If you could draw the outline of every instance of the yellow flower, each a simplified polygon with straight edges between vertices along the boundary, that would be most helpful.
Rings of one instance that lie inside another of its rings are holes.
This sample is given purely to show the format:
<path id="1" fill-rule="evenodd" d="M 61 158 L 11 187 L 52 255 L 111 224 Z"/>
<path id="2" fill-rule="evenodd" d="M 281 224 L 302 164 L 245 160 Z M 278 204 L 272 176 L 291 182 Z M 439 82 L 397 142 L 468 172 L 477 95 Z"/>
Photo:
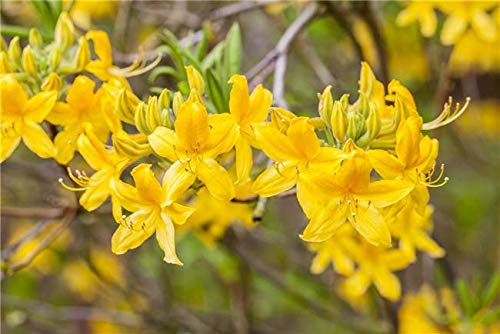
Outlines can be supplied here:
<path id="1" fill-rule="evenodd" d="M 333 169 L 345 155 L 341 150 L 330 147 L 322 147 L 312 125 L 310 125 L 307 117 L 297 117 L 290 120 L 290 124 L 285 135 L 271 125 L 261 126 L 255 126 L 256 139 L 260 147 L 266 154 L 269 157 L 275 161 L 274 165 L 268 168 L 258 176 L 253 185 L 253 191 L 264 197 L 270 197 L 293 187 L 299 179 L 298 175 L 310 169 L 319 168 Z"/>
<path id="2" fill-rule="evenodd" d="M 214 246 L 217 240 L 222 237 L 229 225 L 234 224 L 240 224 L 246 227 L 250 227 L 254 225 L 252 217 L 254 212 L 251 207 L 245 203 L 237 203 L 222 201 L 215 198 L 205 189 L 201 189 L 196 195 L 194 202 L 194 206 L 196 210 L 189 218 L 186 223 L 182 228 L 188 230 L 192 230 L 196 235 L 201 240 L 208 246 Z"/>
<path id="3" fill-rule="evenodd" d="M 416 0 L 409 3 L 405 9 L 400 12 L 396 20 L 397 24 L 401 26 L 406 26 L 416 21 L 420 22 L 420 29 L 423 36 L 428 37 L 432 36 L 435 32 L 437 27 L 437 16 L 434 10 L 436 6 L 436 2 L 430 1 L 420 1 Z"/>
<path id="4" fill-rule="evenodd" d="M 0 111 L 1 119 L 1 128 L 0 135 L 1 142 L 0 163 L 9 158 L 22 139 L 26 146 L 32 151 L 42 158 L 50 158 L 56 156 L 56 148 L 49 137 L 40 124 L 46 117 L 52 109 L 56 101 L 57 94 L 55 91 L 41 92 L 30 98 L 28 96 L 12 74 L 9 74 L 0 76 L 0 85 L 1 107 Z"/>
<path id="5" fill-rule="evenodd" d="M 86 67 L 86 70 L 93 74 L 103 81 L 107 81 L 113 78 L 120 80 L 124 80 L 123 77 L 129 77 L 139 75 L 145 73 L 158 64 L 161 59 L 161 55 L 156 58 L 157 59 L 147 66 L 144 66 L 143 62 L 137 59 L 131 66 L 121 69 L 114 65 L 113 66 L 112 53 L 112 48 L 107 33 L 103 31 L 93 30 L 87 32 L 85 36 L 88 40 L 92 40 L 95 53 L 99 59 L 91 61 Z"/>
<path id="6" fill-rule="evenodd" d="M 72 9 L 71 14 L 72 18 L 78 26 L 83 27 L 87 29 L 91 27 L 92 23 L 92 19 L 106 18 L 110 18 L 116 16 L 117 7 L 120 1 L 84 0 L 76 0 Z M 65 2 L 70 2 L 69 0 L 65 0 Z"/>
<path id="7" fill-rule="evenodd" d="M 413 183 L 401 180 L 385 180 L 370 182 L 371 167 L 368 160 L 362 151 L 355 150 L 351 157 L 344 161 L 335 174 L 324 171 L 302 175 L 303 180 L 302 185 L 305 197 L 304 202 L 309 203 L 324 200 L 324 206 L 319 206 L 313 211 L 310 222 L 301 236 L 303 240 L 311 242 L 319 242 L 327 240 L 334 235 L 338 228 L 348 221 L 367 240 L 375 246 L 391 247 L 391 237 L 388 226 L 378 209 L 389 206 L 403 199 L 413 188 Z"/>
<path id="8" fill-rule="evenodd" d="M 181 184 L 172 179 L 173 174 L 166 172 L 162 184 L 158 182 L 149 164 L 141 164 L 134 168 L 131 173 L 135 183 L 134 187 L 120 181 L 114 182 L 113 186 L 119 204 L 133 214 L 121 220 L 120 225 L 112 237 L 112 251 L 117 254 L 121 254 L 138 247 L 154 233 L 156 232 L 157 241 L 164 253 L 164 262 L 182 265 L 175 252 L 175 231 L 174 224 L 182 225 L 195 209 L 178 204 L 174 201 L 183 193 L 176 188 Z"/>
<path id="9" fill-rule="evenodd" d="M 120 174 L 129 162 L 128 158 L 119 156 L 113 149 L 107 149 L 94 132 L 91 126 L 86 126 L 85 134 L 81 134 L 78 140 L 78 151 L 83 157 L 92 169 L 96 170 L 96 173 L 89 177 L 84 172 L 76 171 L 76 176 L 68 169 L 71 178 L 80 188 L 74 188 L 64 185 L 61 178 L 59 182 L 66 188 L 73 191 L 85 191 L 80 198 L 79 202 L 86 210 L 91 211 L 97 209 L 111 194 L 111 182 L 115 179 L 119 178 Z M 116 219 L 121 216 L 121 211 L 114 198 L 112 198 L 113 206 L 113 215 Z"/>
<path id="10" fill-rule="evenodd" d="M 66 99 L 67 102 L 57 102 L 51 113 L 47 116 L 47 120 L 54 124 L 64 126 L 64 130 L 58 133 L 54 140 L 58 152 L 55 158 L 59 163 L 64 164 L 68 163 L 72 158 L 76 149 L 78 137 L 84 132 L 86 123 L 92 124 L 95 133 L 102 141 L 106 140 L 109 133 L 109 130 L 102 118 L 100 104 L 103 92 L 101 89 L 94 94 L 95 82 L 86 76 L 80 75 L 74 81 L 68 92 Z"/>
<path id="11" fill-rule="evenodd" d="M 242 75 L 233 75 L 228 83 L 233 84 L 230 94 L 229 106 L 231 115 L 233 116 L 237 125 L 238 133 L 235 146 L 237 182 L 244 182 L 248 180 L 251 168 L 253 163 L 251 145 L 255 146 L 255 136 L 253 130 L 253 125 L 263 122 L 267 119 L 272 100 L 272 93 L 264 88 L 259 84 L 249 96 L 248 85 L 246 77 Z"/>
<path id="12" fill-rule="evenodd" d="M 475 32 L 478 37 L 487 42 L 494 42 L 498 35 L 498 28 L 494 18 L 487 12 L 498 5 L 498 2 L 478 1 L 463 1 L 461 2 L 449 2 L 440 3 L 440 7 L 448 16 L 445 21 L 441 33 L 441 42 L 445 45 L 453 45 L 462 37 L 469 27 Z"/>

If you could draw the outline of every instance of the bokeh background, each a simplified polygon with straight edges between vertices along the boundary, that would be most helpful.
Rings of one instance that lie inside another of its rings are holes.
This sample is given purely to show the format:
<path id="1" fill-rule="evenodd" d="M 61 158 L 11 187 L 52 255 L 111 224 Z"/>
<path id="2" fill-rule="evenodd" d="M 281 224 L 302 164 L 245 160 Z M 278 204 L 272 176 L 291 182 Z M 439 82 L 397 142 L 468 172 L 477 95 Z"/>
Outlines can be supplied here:
<path id="1" fill-rule="evenodd" d="M 334 288 L 336 274 L 330 269 L 318 276 L 309 272 L 312 255 L 297 236 L 304 228 L 306 220 L 294 198 L 276 198 L 270 200 L 263 220 L 248 230 L 249 221 L 233 225 L 219 241 L 210 240 L 205 229 L 182 235 L 177 244 L 184 264 L 183 268 L 160 262 L 161 250 L 150 240 L 133 252 L 118 257 L 110 252 L 110 239 L 115 226 L 107 205 L 92 214 L 81 213 L 55 241 L 15 275 L 2 279 L 2 330 L 6 333 L 249 333 L 333 333 L 386 332 L 386 328 L 377 326 L 377 321 L 391 315 L 381 299 L 374 298 L 363 317 L 339 297 Z M 403 27 L 396 24 L 398 14 L 405 7 L 403 2 L 345 2 L 323 3 L 324 13 L 313 20 L 291 45 L 285 83 L 285 96 L 291 111 L 310 116 L 317 112 L 317 93 L 332 84 L 335 99 L 346 93 L 356 96 L 361 60 L 369 61 L 380 80 L 398 79 L 411 90 L 425 122 L 437 116 L 450 95 L 457 101 L 472 98 L 470 109 L 455 123 L 432 133 L 440 140 L 439 161 L 446 164 L 445 174 L 451 179 L 446 186 L 431 191 L 435 225 L 434 237 L 446 250 L 448 256 L 436 262 L 427 256 L 420 256 L 417 262 L 399 274 L 405 291 L 416 290 L 424 282 L 464 279 L 472 284 L 480 284 L 490 278 L 500 265 L 499 185 L 500 49 L 498 41 L 488 46 L 468 42 L 451 46 L 443 46 L 438 35 L 446 16 L 439 12 L 437 33 L 431 38 L 422 37 L 417 23 Z M 274 47 L 283 33 L 309 2 L 269 2 L 257 5 L 248 2 L 204 1 L 76 1 L 71 15 L 81 32 L 91 27 L 107 31 L 111 38 L 116 63 L 122 66 L 130 63 L 139 47 L 147 52 L 160 45 L 155 35 L 167 28 L 180 39 L 207 26 L 211 31 L 209 47 L 215 46 L 225 35 L 234 22 L 239 22 L 243 39 L 243 72 L 248 71 Z M 72 198 L 56 181 L 65 172 L 52 161 L 43 161 L 21 146 L 1 168 L 1 224 L 2 262 L 23 263 L 44 238 L 60 225 L 58 221 L 38 218 L 41 213 L 57 216 L 57 206 Z M 2 24 L 50 29 L 50 19 L 39 15 L 30 1 L 4 1 L 0 3 Z M 137 96 L 146 97 L 151 86 L 174 88 L 171 78 L 160 76 L 151 84 L 147 74 L 130 79 Z M 16 249 L 12 247 L 37 225 L 45 230 L 33 240 Z M 241 212 L 241 217 L 248 217 L 242 207 L 222 208 L 210 219 L 224 221 L 226 212 Z M 226 8 L 249 3 L 248 9 L 233 15 Z M 272 88 L 272 75 L 263 81 L 267 87 Z"/>

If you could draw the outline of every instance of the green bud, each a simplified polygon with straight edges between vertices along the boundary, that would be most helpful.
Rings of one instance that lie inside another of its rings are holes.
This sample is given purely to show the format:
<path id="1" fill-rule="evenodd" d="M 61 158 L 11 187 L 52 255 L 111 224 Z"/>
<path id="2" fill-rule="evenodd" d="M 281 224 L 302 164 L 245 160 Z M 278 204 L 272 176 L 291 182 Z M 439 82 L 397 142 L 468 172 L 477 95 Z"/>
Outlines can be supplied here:
<path id="1" fill-rule="evenodd" d="M 33 48 L 38 49 L 42 48 L 43 44 L 43 39 L 38 29 L 34 28 L 32 28 L 29 33 L 29 43 Z"/>
<path id="2" fill-rule="evenodd" d="M 321 117 L 325 122 L 326 124 L 330 124 L 331 117 L 333 105 L 333 100 L 331 92 L 332 86 L 328 85 L 323 92 L 319 97 L 320 100 L 318 108 L 319 113 Z"/>
<path id="3" fill-rule="evenodd" d="M 158 105 L 158 100 L 156 96 L 155 96 L 148 98 L 148 102 L 145 115 L 147 124 L 149 129 L 151 129 L 151 133 L 157 127 L 161 125 L 160 112 L 159 114 Z"/>
<path id="4" fill-rule="evenodd" d="M 73 44 L 74 39 L 73 34 L 74 36 L 74 27 L 72 22 L 67 12 L 63 12 L 59 17 L 55 29 L 54 35 L 57 46 L 58 44 L 64 52 Z"/>
<path id="5" fill-rule="evenodd" d="M 79 46 L 76 54 L 75 65 L 75 69 L 78 73 L 79 72 L 83 71 L 91 59 L 91 55 L 89 46 L 88 42 L 86 38 L 82 36 L 79 40 Z"/>
<path id="6" fill-rule="evenodd" d="M 347 137 L 353 139 L 353 140 L 357 139 L 360 135 L 364 133 L 365 129 L 364 118 L 363 116 L 355 112 L 351 112 L 347 113 Z"/>
<path id="7" fill-rule="evenodd" d="M 19 36 L 15 36 L 11 41 L 9 45 L 8 52 L 9 58 L 10 58 L 12 62 L 19 63 L 21 58 L 21 52 L 20 41 Z"/>
<path id="8" fill-rule="evenodd" d="M 7 52 L 8 49 L 4 39 L 2 38 L 0 38 L 0 51 L 5 52 Z"/>
<path id="9" fill-rule="evenodd" d="M 121 120 L 130 124 L 135 124 L 135 114 L 136 108 L 140 101 L 136 96 L 130 93 L 125 89 L 121 89 L 120 94 L 119 92 L 116 110 Z"/>
<path id="10" fill-rule="evenodd" d="M 49 58 L 49 64 L 50 68 L 54 71 L 59 68 L 60 63 L 61 61 L 61 57 L 62 57 L 60 48 L 56 46 L 50 51 Z"/>
<path id="11" fill-rule="evenodd" d="M 137 106 L 135 110 L 134 122 L 138 130 L 142 133 L 148 135 L 152 133 L 152 132 L 147 123 L 146 118 L 147 105 L 143 102 L 140 102 Z"/>
<path id="12" fill-rule="evenodd" d="M 181 106 L 184 102 L 184 100 L 181 93 L 180 92 L 176 92 L 175 94 L 174 92 L 173 103 L 173 109 L 174 115 L 177 115 L 177 113 Z"/>
<path id="13" fill-rule="evenodd" d="M 331 120 L 330 120 L 332 132 L 335 138 L 339 143 L 343 143 L 346 135 L 348 125 L 348 121 L 346 113 L 346 109 L 344 109 L 342 103 L 339 101 L 335 101 L 333 105 L 331 116 Z"/>
<path id="14" fill-rule="evenodd" d="M 13 67 L 6 52 L 5 51 L 1 51 L 0 54 L 0 74 L 12 73 Z"/>

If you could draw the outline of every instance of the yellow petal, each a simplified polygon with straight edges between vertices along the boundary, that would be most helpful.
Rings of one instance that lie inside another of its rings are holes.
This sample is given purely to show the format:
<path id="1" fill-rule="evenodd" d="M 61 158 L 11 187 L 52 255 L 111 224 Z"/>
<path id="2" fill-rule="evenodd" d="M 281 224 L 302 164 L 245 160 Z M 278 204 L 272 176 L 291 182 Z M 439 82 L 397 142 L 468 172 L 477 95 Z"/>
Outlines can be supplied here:
<path id="1" fill-rule="evenodd" d="M 252 191 L 263 197 L 270 197 L 278 194 L 291 188 L 296 184 L 297 178 L 297 169 L 295 166 L 285 163 L 277 165 L 274 165 L 268 168 L 258 176 L 252 186 Z"/>
<path id="2" fill-rule="evenodd" d="M 229 106 L 230 112 L 235 118 L 238 123 L 242 125 L 242 120 L 248 117 L 249 107 L 250 103 L 249 96 L 248 86 L 246 77 L 242 75 L 234 74 L 228 82 L 233 85 L 231 89 L 229 102 Z"/>
<path id="3" fill-rule="evenodd" d="M 103 64 L 104 64 L 108 67 L 112 65 L 112 51 L 111 44 L 108 37 L 107 33 L 103 31 L 92 30 L 87 32 L 85 36 L 88 39 L 92 40 L 94 49 L 95 52 Z"/>
<path id="4" fill-rule="evenodd" d="M 118 254 L 125 254 L 128 250 L 137 248 L 154 233 L 155 229 L 155 224 L 148 224 L 146 229 L 134 229 L 130 228 L 120 225 L 113 235 L 112 238 L 112 249 L 113 253 Z M 143 220 L 147 219 L 147 213 L 141 213 L 141 216 L 136 214 L 138 220 Z"/>
<path id="5" fill-rule="evenodd" d="M 208 158 L 205 159 L 197 165 L 195 173 L 198 178 L 204 183 L 211 195 L 218 199 L 225 201 L 228 201 L 235 197 L 235 192 L 233 183 L 227 171 L 221 166 L 213 159 Z"/>
<path id="6" fill-rule="evenodd" d="M 175 224 L 180 225 L 184 224 L 186 221 L 192 214 L 195 210 L 194 208 L 186 206 L 177 203 L 173 203 L 163 208 L 164 211 L 168 216 Z"/>
<path id="7" fill-rule="evenodd" d="M 166 193 L 165 198 L 166 202 L 165 205 L 167 205 L 178 199 L 180 199 L 187 189 L 195 182 L 196 177 L 189 164 L 178 161 L 169 167 L 164 176 L 162 182 L 162 187 Z"/>
<path id="8" fill-rule="evenodd" d="M 143 205 L 139 199 L 139 195 L 137 189 L 129 184 L 125 183 L 118 179 L 112 179 L 109 183 L 109 187 L 111 191 L 113 196 L 116 200 L 116 204 L 118 204 L 123 207 L 130 212 L 134 212 L 138 211 L 142 209 Z"/>
<path id="9" fill-rule="evenodd" d="M 108 172 L 105 170 L 100 170 L 92 175 L 86 191 L 81 195 L 79 202 L 87 211 L 92 211 L 96 209 L 103 204 L 110 194 L 109 182 L 110 178 Z"/>
<path id="10" fill-rule="evenodd" d="M 386 207 L 395 203 L 407 196 L 414 188 L 414 183 L 402 180 L 383 180 L 379 181 L 371 182 L 367 188 L 355 193 L 358 198 L 371 202 L 376 207 Z"/>
<path id="11" fill-rule="evenodd" d="M 242 136 L 240 136 L 236 143 L 235 148 L 236 169 L 237 181 L 238 182 L 246 181 L 250 176 L 250 173 L 253 163 L 251 146 L 246 138 Z"/>
<path id="12" fill-rule="evenodd" d="M 210 126 L 210 134 L 208 140 L 205 144 L 202 151 L 204 157 L 216 158 L 220 154 L 225 153 L 232 149 L 235 144 L 238 132 L 236 124 L 232 116 L 228 114 L 219 114 L 215 115 L 210 115 L 208 119 Z"/>
<path id="13" fill-rule="evenodd" d="M 380 176 L 385 179 L 392 179 L 396 178 L 401 175 L 404 170 L 404 165 L 394 156 L 386 151 L 382 150 L 369 150 L 365 152 L 368 156 L 373 167 Z"/>
<path id="14" fill-rule="evenodd" d="M 165 196 L 163 192 L 162 188 L 151 169 L 151 165 L 142 163 L 134 168 L 131 173 L 134 180 L 137 192 L 142 199 L 146 202 L 159 204 L 163 202 Z"/>
<path id="15" fill-rule="evenodd" d="M 177 117 L 175 123 L 175 131 L 180 145 L 192 151 L 200 150 L 207 142 L 210 133 L 208 119 L 208 114 L 198 95 L 197 90 L 192 90 L 188 99 L 182 104 L 177 113 Z"/>
<path id="16" fill-rule="evenodd" d="M 333 198 L 332 203 L 323 209 L 313 215 L 311 220 L 301 236 L 302 239 L 309 242 L 321 242 L 330 239 L 338 229 L 341 226 L 346 222 L 347 211 L 345 205 L 338 205 Z"/>
<path id="17" fill-rule="evenodd" d="M 320 147 L 320 143 L 314 130 L 313 126 L 309 124 L 307 117 L 298 117 L 290 120 L 290 125 L 287 131 L 287 135 L 291 144 L 300 155 L 303 160 L 310 160 L 317 155 Z"/>
<path id="18" fill-rule="evenodd" d="M 158 223 L 156 227 L 156 236 L 158 243 L 163 251 L 164 252 L 164 256 L 163 260 L 168 263 L 179 265 L 183 265 L 181 261 L 177 257 L 175 249 L 175 230 L 173 224 L 166 214 L 162 214 L 163 221 Z"/>
<path id="19" fill-rule="evenodd" d="M 382 296 L 390 300 L 395 301 L 399 299 L 401 292 L 401 288 L 399 280 L 396 276 L 384 268 L 378 268 L 373 274 L 373 281 L 377 289 Z"/>
<path id="20" fill-rule="evenodd" d="M 0 101 L 1 111 L 3 121 L 11 117 L 20 116 L 24 110 L 26 104 L 28 100 L 28 97 L 21 85 L 17 81 L 13 75 L 10 74 L 1 76 L 0 81 L 0 91 L 1 97 Z"/>
<path id="21" fill-rule="evenodd" d="M 396 152 L 398 157 L 403 163 L 407 167 L 414 167 L 418 160 L 420 152 L 420 142 L 422 123 L 422 119 L 419 117 L 411 117 L 401 123 L 397 131 L 396 138 Z"/>
<path id="22" fill-rule="evenodd" d="M 443 257 L 445 254 L 445 250 L 442 248 L 433 240 L 427 235 L 423 232 L 418 232 L 420 233 L 415 233 L 413 236 L 414 241 L 417 248 L 427 253 L 432 257 L 437 258 Z"/>
<path id="23" fill-rule="evenodd" d="M 256 126 L 255 131 L 256 139 L 260 147 L 266 154 L 268 156 L 275 161 L 283 162 L 284 161 L 293 161 L 302 159 L 302 157 L 295 149 L 289 138 L 274 128 L 269 126 Z"/>
<path id="24" fill-rule="evenodd" d="M 61 102 L 56 102 L 51 112 L 47 115 L 46 120 L 55 125 L 65 125 L 73 123 L 77 120 L 77 114 L 67 103 Z"/>
<path id="25" fill-rule="evenodd" d="M 70 106 L 74 109 L 84 110 L 88 109 L 93 106 L 94 100 L 94 95 L 95 82 L 86 76 L 80 75 L 73 82 L 72 86 L 68 90 L 68 92 L 66 100 Z"/>
<path id="26" fill-rule="evenodd" d="M 335 176 L 335 179 L 324 184 L 330 188 L 330 191 L 340 191 L 335 189 L 336 186 L 344 189 L 349 189 L 350 192 L 354 192 L 360 189 L 364 189 L 368 186 L 370 179 L 371 166 L 367 157 L 363 154 L 356 154 L 349 159 L 345 160 Z"/>
<path id="27" fill-rule="evenodd" d="M 420 144 L 420 155 L 418 163 L 417 161 L 418 168 L 421 173 L 425 173 L 429 171 L 435 164 L 439 149 L 439 141 L 436 139 L 432 139 L 428 136 L 426 136 L 421 139 Z"/>
<path id="28" fill-rule="evenodd" d="M 383 262 L 386 267 L 392 271 L 401 270 L 405 268 L 410 264 L 410 260 L 402 250 L 398 249 L 392 249 L 394 250 L 389 250 L 385 252 L 382 256 Z"/>
<path id="29" fill-rule="evenodd" d="M 266 121 L 272 101 L 272 93 L 268 90 L 264 88 L 260 83 L 253 91 L 250 96 L 249 110 L 246 116 L 242 121 L 246 124 L 256 123 Z"/>
<path id="30" fill-rule="evenodd" d="M 176 161 L 181 157 L 177 154 L 183 151 L 182 147 L 176 146 L 176 134 L 171 129 L 164 127 L 157 127 L 152 134 L 148 136 L 148 140 L 155 153 L 170 160 L 172 162 Z"/>
<path id="31" fill-rule="evenodd" d="M 92 61 L 85 66 L 85 70 L 93 74 L 101 80 L 103 81 L 107 81 L 112 79 L 114 77 L 110 74 L 109 70 L 113 64 L 105 62 L 101 60 L 94 60 L 96 61 Z"/>
<path id="32" fill-rule="evenodd" d="M 467 27 L 467 20 L 461 16 L 456 14 L 453 14 L 448 17 L 444 23 L 441 33 L 441 42 L 445 45 L 451 45 L 457 42 L 458 38 L 464 33 Z"/>
<path id="33" fill-rule="evenodd" d="M 32 121 L 36 123 L 41 123 L 50 112 L 54 106 L 56 102 L 57 95 L 56 91 L 50 91 L 48 92 L 41 92 L 37 94 L 30 98 L 25 106 L 24 114 L 24 118 Z"/>
<path id="34" fill-rule="evenodd" d="M 331 257 L 329 253 L 325 251 L 320 251 L 313 259 L 310 268 L 311 273 L 316 274 L 320 274 L 325 271 L 326 267 L 327 268 L 331 261 Z"/>
<path id="35" fill-rule="evenodd" d="M 83 156 L 86 162 L 90 165 L 92 169 L 97 170 L 104 169 L 107 165 L 107 153 L 103 143 L 102 145 L 97 141 L 91 139 L 88 135 L 88 131 L 87 134 L 82 134 L 78 139 L 78 149 L 79 153 Z"/>
<path id="36" fill-rule="evenodd" d="M 364 294 L 370 285 L 371 281 L 367 273 L 361 270 L 360 269 L 341 283 L 344 288 L 355 296 L 360 296 Z"/>
<path id="37" fill-rule="evenodd" d="M 56 136 L 54 140 L 54 144 L 57 150 L 56 161 L 65 166 L 73 157 L 77 146 L 77 142 L 80 132 L 76 131 L 79 129 L 67 128 L 63 131 L 59 132 Z"/>
<path id="38" fill-rule="evenodd" d="M 26 121 L 23 125 L 22 130 L 22 137 L 23 141 L 28 148 L 42 158 L 51 158 L 56 156 L 57 151 L 53 143 L 47 134 L 40 125 L 30 121 Z"/>
<path id="39" fill-rule="evenodd" d="M 355 229 L 368 241 L 374 245 L 387 248 L 391 246 L 391 235 L 388 227 L 378 210 L 372 206 L 360 205 L 358 210 L 355 216 L 348 216 L 349 220 Z"/>
<path id="40" fill-rule="evenodd" d="M 498 35 L 498 29 L 499 29 L 495 23 L 495 21 L 492 16 L 489 15 L 484 11 L 477 10 L 472 19 L 472 26 L 475 32 L 483 39 L 488 42 L 495 42 Z"/>
<path id="41" fill-rule="evenodd" d="M 423 36 L 427 37 L 431 37 L 435 33 L 437 26 L 437 17 L 433 9 L 428 9 L 425 13 L 421 13 L 420 17 L 419 15 L 420 21 L 420 26 L 421 24 L 420 30 Z"/>
<path id="42" fill-rule="evenodd" d="M 13 152 L 17 147 L 18 146 L 21 139 L 21 137 L 16 135 L 17 136 L 10 136 L 8 137 L 0 134 L 1 149 L 0 154 L 0 163 L 4 161 L 10 157 Z"/>

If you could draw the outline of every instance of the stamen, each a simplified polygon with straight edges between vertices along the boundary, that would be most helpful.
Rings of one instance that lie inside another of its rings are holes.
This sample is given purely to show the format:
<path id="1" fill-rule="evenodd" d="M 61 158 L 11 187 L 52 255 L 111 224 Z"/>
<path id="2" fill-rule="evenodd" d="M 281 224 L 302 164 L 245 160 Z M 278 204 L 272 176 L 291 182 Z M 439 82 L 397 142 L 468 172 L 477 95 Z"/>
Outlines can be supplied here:
<path id="1" fill-rule="evenodd" d="M 435 166 L 433 166 L 429 172 L 424 175 L 424 176 L 419 182 L 424 185 L 428 187 L 435 188 L 443 186 L 449 181 L 449 177 L 444 177 L 444 178 L 442 182 L 439 181 L 443 178 L 444 173 L 444 169 L 445 165 L 441 163 L 439 175 L 433 180 L 432 179 L 432 175 L 434 174 L 435 170 Z M 419 179 L 420 178 L 422 174 L 418 174 Z"/>
<path id="2" fill-rule="evenodd" d="M 84 191 L 87 189 L 85 188 L 77 188 L 69 186 L 64 183 L 63 178 L 59 178 L 58 181 L 65 189 L 72 191 Z"/>
<path id="3" fill-rule="evenodd" d="M 461 109 L 459 104 L 457 102 L 453 112 L 451 112 L 451 107 L 453 102 L 451 97 L 449 97 L 449 101 L 445 104 L 442 112 L 437 118 L 430 122 L 424 123 L 422 129 L 425 130 L 433 130 L 441 127 L 451 123 L 460 117 L 464 113 L 468 106 L 470 102 L 470 97 L 467 97 L 464 105 Z"/>

